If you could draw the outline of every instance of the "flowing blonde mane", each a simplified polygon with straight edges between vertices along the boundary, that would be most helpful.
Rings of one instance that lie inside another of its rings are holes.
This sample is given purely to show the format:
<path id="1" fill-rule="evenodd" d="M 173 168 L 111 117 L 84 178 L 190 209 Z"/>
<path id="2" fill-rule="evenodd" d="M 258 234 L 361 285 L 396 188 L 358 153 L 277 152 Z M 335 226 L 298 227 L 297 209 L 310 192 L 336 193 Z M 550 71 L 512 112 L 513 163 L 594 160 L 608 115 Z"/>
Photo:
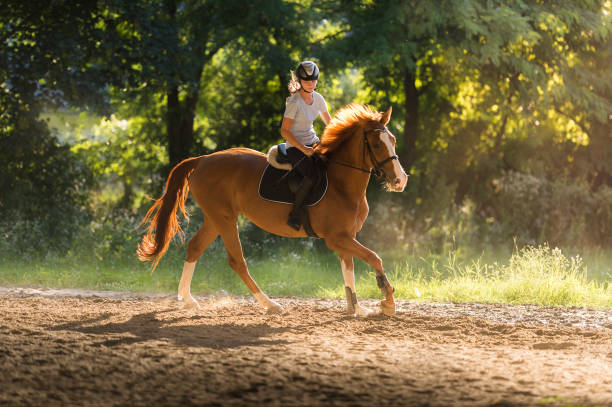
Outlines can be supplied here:
<path id="1" fill-rule="evenodd" d="M 326 127 L 319 143 L 316 148 L 317 152 L 325 155 L 333 151 L 360 128 L 368 130 L 380 126 L 380 121 L 382 117 L 382 113 L 372 110 L 368 105 L 352 103 L 340 109 L 336 114 L 331 121 Z"/>

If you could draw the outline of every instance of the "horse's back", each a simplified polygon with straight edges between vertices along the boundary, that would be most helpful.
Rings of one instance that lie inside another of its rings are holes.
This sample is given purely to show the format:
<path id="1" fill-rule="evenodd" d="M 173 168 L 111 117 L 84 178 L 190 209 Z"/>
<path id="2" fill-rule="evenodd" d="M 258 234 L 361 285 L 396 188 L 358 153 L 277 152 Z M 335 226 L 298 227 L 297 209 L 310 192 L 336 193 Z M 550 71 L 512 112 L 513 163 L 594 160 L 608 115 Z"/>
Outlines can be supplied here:
<path id="1" fill-rule="evenodd" d="M 191 192 L 198 202 L 203 204 L 206 197 L 224 201 L 236 204 L 237 193 L 242 191 L 246 192 L 252 190 L 256 193 L 260 177 L 267 164 L 266 156 L 260 152 L 246 148 L 232 148 L 201 156 L 197 165 L 190 177 L 189 182 Z"/>
<path id="2" fill-rule="evenodd" d="M 200 157 L 198 164 L 191 176 L 190 183 L 198 179 L 198 182 L 207 180 L 215 182 L 224 181 L 237 176 L 243 176 L 243 172 L 262 172 L 266 165 L 266 156 L 258 151 L 246 148 L 231 148 Z"/>

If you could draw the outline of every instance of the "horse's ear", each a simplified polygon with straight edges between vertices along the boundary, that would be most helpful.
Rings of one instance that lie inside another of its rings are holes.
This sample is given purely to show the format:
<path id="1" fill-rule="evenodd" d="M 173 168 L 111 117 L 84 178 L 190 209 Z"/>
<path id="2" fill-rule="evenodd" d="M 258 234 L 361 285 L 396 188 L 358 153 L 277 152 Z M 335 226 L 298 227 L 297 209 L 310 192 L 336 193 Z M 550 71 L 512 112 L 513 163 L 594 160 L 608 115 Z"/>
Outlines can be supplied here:
<path id="1" fill-rule="evenodd" d="M 392 111 L 392 107 L 390 106 L 388 110 L 382 116 L 380 122 L 384 125 L 386 126 L 390 119 Z"/>

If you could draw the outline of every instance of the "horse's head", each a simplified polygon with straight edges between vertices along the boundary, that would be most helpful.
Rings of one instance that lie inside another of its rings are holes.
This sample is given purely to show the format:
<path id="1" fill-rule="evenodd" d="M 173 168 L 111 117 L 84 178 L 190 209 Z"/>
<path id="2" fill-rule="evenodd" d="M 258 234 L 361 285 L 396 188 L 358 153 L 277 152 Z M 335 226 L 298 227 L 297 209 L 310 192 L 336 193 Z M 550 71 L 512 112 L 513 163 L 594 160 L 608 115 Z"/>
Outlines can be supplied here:
<path id="1" fill-rule="evenodd" d="M 367 153 L 373 173 L 378 177 L 384 177 L 388 189 L 395 192 L 402 192 L 406 186 L 408 177 L 400 163 L 397 155 L 395 151 L 396 139 L 386 126 L 390 119 L 392 110 L 390 106 L 387 112 L 383 113 L 379 121 L 371 121 L 363 128 L 364 145 L 364 149 Z"/>
<path id="2" fill-rule="evenodd" d="M 326 127 L 320 144 L 314 149 L 320 154 L 329 158 L 329 162 L 348 167 L 367 173 L 373 172 L 377 177 L 384 177 L 389 191 L 403 192 L 407 182 L 407 176 L 400 163 L 395 151 L 396 139 L 386 126 L 390 119 L 391 113 L 391 108 L 385 113 L 377 112 L 365 105 L 357 104 L 349 104 L 338 111 L 332 120 Z M 354 157 L 344 157 L 340 160 L 333 157 L 335 151 L 344 149 L 337 148 L 349 139 L 352 147 L 346 149 Z M 332 154 L 332 158 L 327 157 Z"/>

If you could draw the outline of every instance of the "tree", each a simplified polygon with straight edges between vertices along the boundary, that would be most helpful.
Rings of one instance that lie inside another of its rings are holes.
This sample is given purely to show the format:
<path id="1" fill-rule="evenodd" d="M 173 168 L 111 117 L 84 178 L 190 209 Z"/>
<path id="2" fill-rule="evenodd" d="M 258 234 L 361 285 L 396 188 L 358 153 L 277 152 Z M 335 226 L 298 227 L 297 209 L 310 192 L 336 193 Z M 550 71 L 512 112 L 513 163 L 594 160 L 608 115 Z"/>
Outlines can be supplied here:
<path id="1" fill-rule="evenodd" d="M 186 157 L 197 152 L 198 142 L 194 127 L 197 105 L 202 95 L 203 73 L 218 52 L 226 47 L 237 53 L 232 62 L 238 65 L 238 69 L 222 68 L 231 75 L 238 71 L 254 80 L 285 82 L 285 74 L 293 64 L 290 54 L 303 35 L 299 27 L 308 11 L 295 4 L 282 1 L 257 1 L 253 2 L 209 0 L 180 2 L 172 0 L 138 2 L 117 0 L 109 3 L 54 1 L 43 7 L 27 2 L 9 2 L 1 20 L 4 43 L 2 73 L 5 99 L 2 128 L 15 134 L 22 134 L 10 120 L 28 124 L 41 123 L 39 117 L 43 110 L 69 107 L 88 108 L 107 116 L 114 110 L 128 116 L 135 114 L 149 119 L 134 136 L 148 134 L 138 142 L 161 144 L 167 148 L 169 167 Z M 246 114 L 252 134 L 278 118 L 271 110 L 262 117 L 261 101 L 277 102 L 279 111 L 282 105 L 280 86 L 273 88 L 274 99 L 270 100 L 266 85 L 258 100 L 252 93 L 254 89 L 241 82 L 243 96 L 233 108 L 237 114 Z M 245 133 L 244 125 L 235 127 L 238 138 L 219 140 L 220 145 L 236 144 Z M 104 157 L 121 157 L 125 152 L 108 150 Z M 130 180 L 123 178 L 124 190 L 129 198 Z M 216 84 L 218 77 L 213 74 L 205 78 Z M 162 114 L 164 126 L 160 128 L 157 116 Z M 30 113 L 26 121 L 22 109 L 27 109 Z M 247 64 L 257 63 L 257 70 Z"/>
<path id="2" fill-rule="evenodd" d="M 66 247 L 72 239 L 72 230 L 86 218 L 88 211 L 86 201 L 88 188 L 93 182 L 84 163 L 55 137 L 39 114 L 47 106 L 60 106 L 77 102 L 102 111 L 106 105 L 104 86 L 115 76 L 113 72 L 101 69 L 99 63 L 108 49 L 95 42 L 102 32 L 100 25 L 104 18 L 95 2 L 54 2 L 44 5 L 32 2 L 9 1 L 4 3 L 0 21 L 1 54 L 0 67 L 0 209 L 3 221 L 4 241 L 11 241 L 21 249 L 36 250 L 52 247 Z"/>
<path id="3" fill-rule="evenodd" d="M 297 36 L 301 10 L 298 5 L 280 1 L 223 1 L 217 0 L 180 2 L 173 0 L 166 0 L 162 2 L 139 2 L 136 6 L 129 2 L 121 5 L 119 13 L 121 17 L 140 40 L 135 57 L 141 69 L 141 81 L 127 92 L 130 96 L 140 92 L 163 93 L 166 103 L 165 119 L 167 143 L 170 167 L 192 154 L 197 143 L 194 125 L 197 107 L 203 86 L 203 73 L 212 63 L 219 51 L 228 47 L 245 55 L 259 53 L 259 57 L 253 59 L 269 73 L 271 64 L 278 64 L 275 73 L 280 73 L 291 59 L 288 54 Z M 208 75 L 207 79 L 217 81 L 217 77 Z"/>
<path id="4" fill-rule="evenodd" d="M 428 85 L 433 84 L 435 78 L 431 77 L 432 56 L 439 46 L 442 30 L 453 22 L 455 7 L 452 2 L 441 7 L 434 2 L 399 2 L 383 0 L 364 3 L 359 2 L 339 1 L 335 15 L 344 29 L 335 34 L 328 42 L 329 49 L 364 71 L 365 86 L 371 87 L 372 103 L 379 105 L 387 105 L 394 104 L 394 117 L 402 117 L 403 125 L 396 126 L 401 133 L 400 148 L 401 159 L 404 165 L 410 169 L 416 160 L 415 147 L 422 131 L 420 121 L 421 110 L 420 100 Z"/>
<path id="5" fill-rule="evenodd" d="M 599 57 L 595 50 L 598 43 L 610 42 L 610 18 L 604 13 L 603 2 L 561 2 L 552 5 L 546 2 L 515 2 L 490 5 L 466 10 L 464 30 L 453 33 L 453 37 L 462 39 L 457 48 L 464 51 L 464 55 L 458 54 L 453 58 L 472 79 L 464 79 L 464 83 L 481 94 L 473 99 L 470 110 L 475 113 L 470 116 L 458 114 L 450 127 L 458 134 L 473 127 L 479 128 L 479 138 L 471 141 L 474 152 L 480 151 L 478 159 L 471 159 L 458 188 L 458 202 L 467 193 L 474 194 L 478 184 L 486 184 L 502 170 L 530 171 L 528 161 L 539 155 L 537 165 L 550 174 L 562 175 L 560 168 L 570 169 L 579 146 L 586 143 L 598 126 L 606 126 L 608 113 L 612 108 L 612 99 L 604 94 L 612 83 L 603 70 L 589 69 Z M 455 104 L 457 111 L 466 109 Z M 539 152 L 543 150 L 547 152 L 543 158 Z"/>
<path id="6" fill-rule="evenodd" d="M 576 62 L 585 57 L 592 61 L 593 42 L 609 38 L 609 17 L 603 14 L 603 1 L 569 2 L 505 2 L 472 0 L 463 2 L 397 2 L 382 0 L 364 3 L 340 1 L 337 8 L 338 22 L 345 27 L 329 44 L 332 49 L 341 50 L 343 56 L 365 71 L 367 84 L 371 84 L 374 101 L 403 104 L 404 124 L 402 131 L 404 163 L 408 166 L 414 165 L 419 140 L 430 141 L 420 119 L 427 108 L 438 106 L 437 114 L 447 114 L 450 109 L 443 108 L 454 104 L 453 93 L 466 79 L 486 83 L 490 97 L 488 103 L 511 108 L 534 98 L 534 92 L 549 88 L 551 77 L 558 76 L 566 81 L 555 84 L 557 98 L 547 98 L 543 111 L 563 97 L 572 96 L 587 101 L 596 108 L 592 115 L 600 117 L 610 103 L 588 88 L 594 84 L 567 80 L 581 69 Z M 509 117 L 503 112 L 497 133 L 503 138 Z M 435 117 L 434 121 L 439 122 L 444 117 Z"/>

